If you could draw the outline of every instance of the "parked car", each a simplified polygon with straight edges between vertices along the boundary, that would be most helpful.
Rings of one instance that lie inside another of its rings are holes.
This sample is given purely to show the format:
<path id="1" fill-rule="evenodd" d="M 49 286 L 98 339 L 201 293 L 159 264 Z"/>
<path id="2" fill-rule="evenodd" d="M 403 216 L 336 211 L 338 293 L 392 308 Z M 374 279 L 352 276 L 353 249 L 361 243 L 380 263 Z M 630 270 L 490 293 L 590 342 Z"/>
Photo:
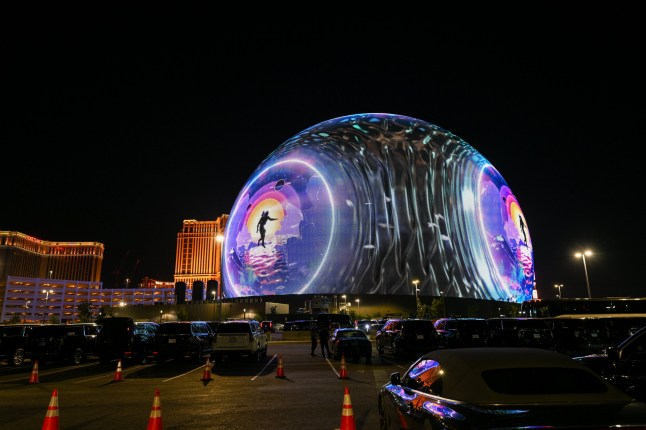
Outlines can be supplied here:
<path id="1" fill-rule="evenodd" d="M 262 329 L 259 322 L 255 320 L 231 320 L 223 322 L 219 325 L 218 330 L 213 347 L 213 354 L 214 360 L 220 360 L 226 357 L 237 357 L 246 356 L 259 363 L 267 355 L 268 343 L 267 337 L 265 333 Z"/>
<path id="2" fill-rule="evenodd" d="M 366 334 L 369 334 L 373 321 L 371 320 L 359 320 L 358 322 L 357 320 L 356 328 L 363 330 Z"/>
<path id="3" fill-rule="evenodd" d="M 273 322 L 271 321 L 265 320 L 267 321 L 261 321 L 260 324 L 261 328 L 266 332 L 272 332 L 274 331 L 273 326 Z"/>
<path id="4" fill-rule="evenodd" d="M 108 364 L 112 361 L 117 360 L 121 360 L 124 362 L 131 362 L 146 363 L 152 360 L 154 355 L 153 344 L 158 324 L 154 322 L 135 322 L 131 317 L 110 317 L 108 318 L 102 318 L 96 322 L 102 327 L 97 336 L 97 353 L 101 364 Z"/>
<path id="5" fill-rule="evenodd" d="M 489 333 L 488 345 L 500 347 L 506 346 L 525 347 L 535 347 L 547 349 L 554 349 L 554 340 L 551 326 L 544 320 L 540 318 L 495 317 L 486 320 Z"/>
<path id="6" fill-rule="evenodd" d="M 395 356 L 400 355 L 420 353 L 422 354 L 436 349 L 438 345 L 438 337 L 432 320 L 422 319 L 397 319 L 389 319 L 376 334 L 375 337 L 377 352 L 381 355 L 388 351 Z"/>
<path id="7" fill-rule="evenodd" d="M 189 359 L 199 364 L 212 354 L 213 348 L 214 335 L 211 329 L 207 323 L 203 321 L 169 321 L 160 323 L 153 342 L 154 346 L 155 355 L 160 362 L 170 358 L 182 360 Z"/>
<path id="8" fill-rule="evenodd" d="M 293 321 L 290 327 L 292 332 L 293 331 L 311 331 L 313 327 L 316 327 L 317 321 L 315 320 L 296 320 L 294 321 Z"/>
<path id="9" fill-rule="evenodd" d="M 41 324 L 13 324 L 11 325 L 0 325 L 0 360 L 6 361 L 13 366 L 19 366 L 23 364 L 26 359 L 30 358 L 30 351 L 31 347 L 30 342 L 32 332 L 34 328 Z"/>
<path id="10" fill-rule="evenodd" d="M 362 356 L 365 360 L 365 364 L 370 364 L 372 359 L 372 344 L 365 331 L 361 329 L 347 328 L 339 328 L 334 331 L 329 340 L 330 350 L 333 359 L 340 360 L 343 355 L 345 359 L 355 363 L 359 362 Z"/>
<path id="11" fill-rule="evenodd" d="M 399 372 L 391 374 L 390 381 L 380 388 L 378 398 L 380 429 L 517 429 L 521 428 L 580 429 L 597 429 L 625 427 L 642 428 L 646 425 L 646 403 L 637 401 L 600 377 L 581 363 L 557 352 L 539 348 L 514 347 L 438 349 L 418 358 L 402 376 Z"/>
<path id="12" fill-rule="evenodd" d="M 97 353 L 97 337 L 100 326 L 95 323 L 77 323 L 73 324 L 61 324 L 43 325 L 33 328 L 31 342 L 32 342 L 31 353 L 32 357 L 43 363 L 50 361 L 68 361 L 77 365 L 86 361 L 87 357 Z"/>
<path id="13" fill-rule="evenodd" d="M 435 321 L 434 325 L 438 335 L 438 346 L 446 348 L 475 347 L 481 347 L 487 345 L 489 334 L 489 329 L 484 318 L 453 317 L 451 318 L 441 318 Z"/>
<path id="14" fill-rule="evenodd" d="M 574 357 L 574 359 L 585 364 L 598 374 L 632 396 L 639 400 L 646 401 L 646 326 L 642 328 L 628 338 L 597 353 Z"/>
<path id="15" fill-rule="evenodd" d="M 597 318 L 557 318 L 546 318 L 551 325 L 554 336 L 554 345 L 555 350 L 564 354 L 572 356 L 588 354 L 601 351 L 612 343 L 610 339 L 610 334 L 605 320 Z"/>

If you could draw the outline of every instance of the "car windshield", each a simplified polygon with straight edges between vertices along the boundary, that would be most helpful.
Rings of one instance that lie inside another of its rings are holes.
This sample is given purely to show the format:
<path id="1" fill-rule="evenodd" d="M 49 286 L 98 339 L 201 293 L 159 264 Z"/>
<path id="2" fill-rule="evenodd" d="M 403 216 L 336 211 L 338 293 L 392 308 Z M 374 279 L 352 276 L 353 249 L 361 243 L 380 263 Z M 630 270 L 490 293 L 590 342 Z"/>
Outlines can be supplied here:
<path id="1" fill-rule="evenodd" d="M 99 325 L 101 325 L 101 329 L 100 333 L 107 334 L 112 333 L 116 333 L 131 330 L 134 326 L 134 322 L 129 318 L 108 318 L 106 319 L 100 320 Z"/>
<path id="2" fill-rule="evenodd" d="M 360 337 L 365 338 L 366 336 L 364 332 L 362 331 L 356 330 L 352 330 L 354 331 L 343 331 L 340 333 L 340 337 L 344 337 L 348 338 L 353 337 Z"/>
<path id="3" fill-rule="evenodd" d="M 161 324 L 158 330 L 157 329 L 157 334 L 191 334 L 191 329 L 190 324 Z"/>
<path id="4" fill-rule="evenodd" d="M 462 329 L 479 329 L 486 328 L 486 324 L 485 320 L 479 320 L 476 319 L 472 320 L 458 320 L 457 322 L 457 326 Z"/>
<path id="5" fill-rule="evenodd" d="M 218 333 L 249 333 L 250 331 L 249 324 L 245 323 L 223 323 L 218 328 Z"/>

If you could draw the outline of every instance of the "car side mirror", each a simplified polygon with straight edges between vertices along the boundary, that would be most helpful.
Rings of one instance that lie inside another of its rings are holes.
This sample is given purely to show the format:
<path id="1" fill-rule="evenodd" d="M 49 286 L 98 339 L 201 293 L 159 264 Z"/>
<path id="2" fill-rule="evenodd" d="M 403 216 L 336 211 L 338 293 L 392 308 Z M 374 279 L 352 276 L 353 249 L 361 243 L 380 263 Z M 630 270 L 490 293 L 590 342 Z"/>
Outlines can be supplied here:
<path id="1" fill-rule="evenodd" d="M 390 375 L 390 383 L 394 385 L 401 385 L 401 377 L 399 372 L 395 372 Z"/>

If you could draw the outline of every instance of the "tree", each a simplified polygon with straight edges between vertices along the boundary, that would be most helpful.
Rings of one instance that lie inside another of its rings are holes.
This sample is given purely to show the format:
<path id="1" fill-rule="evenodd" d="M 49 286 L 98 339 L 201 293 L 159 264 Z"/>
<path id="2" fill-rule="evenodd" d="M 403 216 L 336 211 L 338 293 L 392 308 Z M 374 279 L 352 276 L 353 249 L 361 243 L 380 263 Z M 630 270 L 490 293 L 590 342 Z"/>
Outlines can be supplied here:
<path id="1" fill-rule="evenodd" d="M 179 321 L 188 321 L 190 320 L 190 316 L 188 311 L 185 307 L 181 307 L 183 308 L 178 309 L 177 313 L 177 317 Z"/>
<path id="2" fill-rule="evenodd" d="M 84 303 L 80 303 L 77 307 L 79 316 L 79 321 L 82 322 L 90 322 L 92 318 L 91 311 L 91 306 L 89 302 L 82 302 Z"/>

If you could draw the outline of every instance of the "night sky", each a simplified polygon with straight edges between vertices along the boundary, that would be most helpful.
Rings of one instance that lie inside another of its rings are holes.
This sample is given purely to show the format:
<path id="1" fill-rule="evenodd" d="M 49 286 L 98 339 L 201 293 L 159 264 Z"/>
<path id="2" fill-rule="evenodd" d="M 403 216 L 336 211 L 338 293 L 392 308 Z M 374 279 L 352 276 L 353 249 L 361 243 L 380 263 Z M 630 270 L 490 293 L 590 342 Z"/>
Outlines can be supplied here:
<path id="1" fill-rule="evenodd" d="M 105 245 L 102 279 L 105 287 L 123 286 L 125 278 L 173 281 L 176 239 L 184 219 L 211 220 L 230 211 L 239 192 L 255 168 L 279 145 L 304 129 L 329 119 L 356 113 L 393 113 L 417 118 L 444 128 L 468 142 L 497 168 L 517 198 L 525 215 L 534 247 L 537 288 L 541 297 L 555 297 L 555 284 L 563 284 L 563 297 L 587 297 L 583 263 L 572 254 L 589 247 L 595 254 L 587 259 L 592 296 L 646 296 L 642 268 L 646 263 L 641 208 L 645 166 L 642 155 L 646 128 L 643 28 L 628 10 L 623 17 L 600 11 L 593 19 L 523 20 L 487 19 L 474 26 L 461 21 L 410 11 L 407 15 L 377 18 L 354 15 L 294 20 L 248 21 L 243 25 L 226 25 L 226 16 L 175 25 L 171 21 L 109 25 L 26 22 L 3 40 L 1 150 L 3 194 L 0 210 L 0 230 L 18 231 L 47 241 L 98 241 Z"/>

